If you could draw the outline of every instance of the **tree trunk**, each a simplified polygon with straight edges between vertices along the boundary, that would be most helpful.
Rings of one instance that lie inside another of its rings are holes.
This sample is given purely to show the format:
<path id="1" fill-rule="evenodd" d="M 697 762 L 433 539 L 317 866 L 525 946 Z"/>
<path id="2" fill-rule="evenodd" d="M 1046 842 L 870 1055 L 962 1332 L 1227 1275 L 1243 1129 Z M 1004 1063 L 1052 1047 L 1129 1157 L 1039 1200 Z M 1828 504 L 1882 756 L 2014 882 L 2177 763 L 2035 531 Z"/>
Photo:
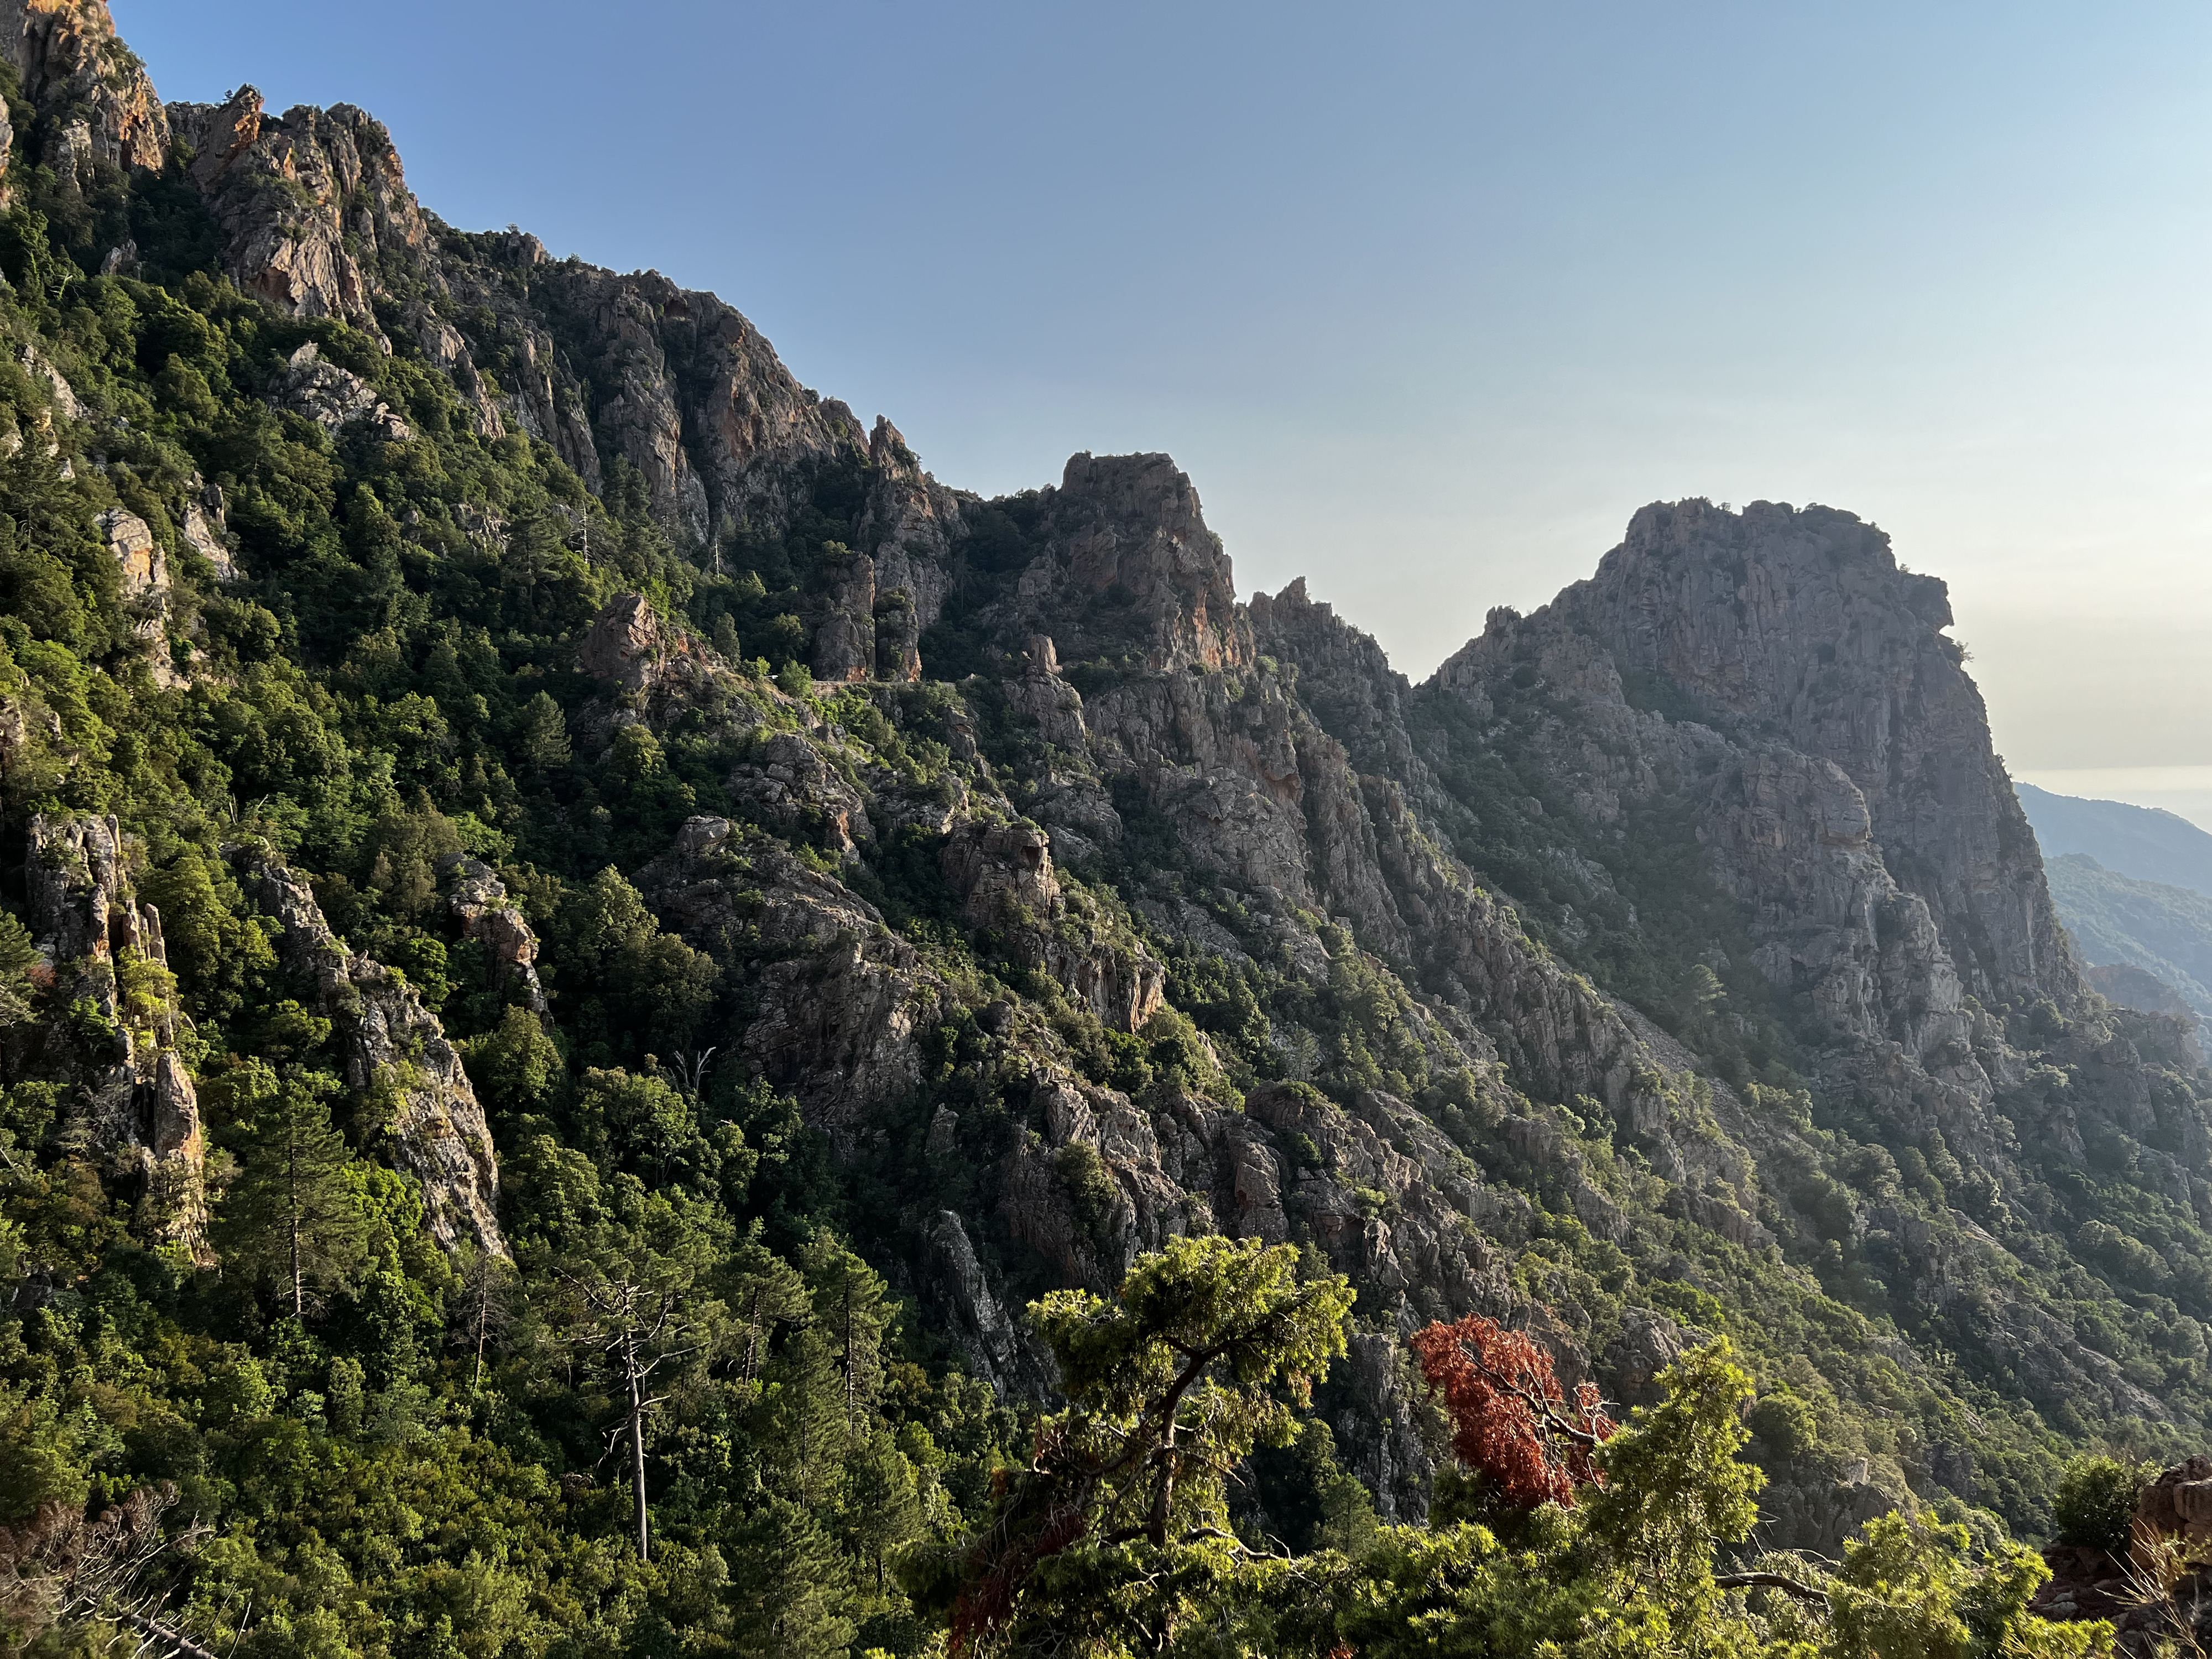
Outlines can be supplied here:
<path id="1" fill-rule="evenodd" d="M 118 1620 L 145 1636 L 148 1644 L 158 1643 L 165 1645 L 177 1659 L 218 1659 L 212 1650 L 195 1642 L 180 1632 L 144 1614 L 125 1608 L 117 1614 Z"/>
<path id="2" fill-rule="evenodd" d="M 289 1258 L 293 1303 L 295 1322 L 304 1326 L 304 1295 L 301 1241 L 302 1225 L 296 1191 L 295 1191 L 289 1231 Z"/>
<path id="3" fill-rule="evenodd" d="M 641 1376 L 633 1340 L 626 1336 L 622 1352 L 629 1392 L 629 1432 L 632 1447 L 632 1470 L 636 1546 L 641 1562 L 649 1561 L 648 1515 L 647 1500 L 645 1455 L 642 1439 L 643 1408 Z"/>

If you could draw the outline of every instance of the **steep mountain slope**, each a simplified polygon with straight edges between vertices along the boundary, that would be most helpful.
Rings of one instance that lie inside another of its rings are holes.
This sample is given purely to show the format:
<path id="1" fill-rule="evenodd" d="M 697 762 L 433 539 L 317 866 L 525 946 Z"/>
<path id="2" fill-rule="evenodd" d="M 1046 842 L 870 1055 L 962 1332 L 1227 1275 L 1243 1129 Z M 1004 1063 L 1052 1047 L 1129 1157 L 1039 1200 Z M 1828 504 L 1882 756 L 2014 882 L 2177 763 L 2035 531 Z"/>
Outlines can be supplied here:
<path id="1" fill-rule="evenodd" d="M 2022 783 L 2017 793 L 2047 856 L 2088 855 L 2107 870 L 2130 878 L 2191 889 L 2201 894 L 2212 894 L 2212 835 L 2172 812 L 2118 802 L 2074 798 Z"/>
<path id="2" fill-rule="evenodd" d="M 2106 868 L 2086 854 L 2054 856 L 2049 866 L 2052 897 L 2083 955 L 2095 964 L 2130 966 L 2151 974 L 2202 1016 L 2212 1017 L 2212 898 L 2193 890 L 2126 877 Z"/>
<path id="3" fill-rule="evenodd" d="M 1050 1287 L 1111 1288 L 1139 1253 L 1194 1231 L 1288 1242 L 1357 1285 L 1356 1332 L 1300 1455 L 1245 1471 L 1239 1516 L 1255 1538 L 1311 1529 L 1340 1463 L 1386 1519 L 1425 1513 L 1441 1439 L 1403 1345 L 1421 1323 L 1478 1310 L 1537 1334 L 1566 1374 L 1632 1403 L 1697 1333 L 1730 1334 L 1760 1374 L 1772 1540 L 1823 1547 L 1896 1504 L 2039 1531 L 2061 1454 L 2096 1437 L 2179 1446 L 2204 1429 L 2212 1274 L 2207 1079 L 2180 1021 L 2114 1007 L 2083 984 L 1933 580 L 1901 570 L 1879 531 L 1830 508 L 1650 507 L 1592 578 L 1528 618 L 1506 612 L 1419 688 L 1299 586 L 1243 604 L 1193 484 L 1165 456 L 1073 457 L 1056 485 L 988 502 L 930 478 L 895 429 L 799 387 L 745 319 L 712 296 L 550 258 L 526 234 L 455 233 L 413 201 L 388 134 L 360 111 L 161 105 L 94 3 L 0 5 L 12 66 L 0 473 L 0 836 L 22 884 L 5 887 L 7 1515 L 172 1480 L 216 1535 L 191 1590 L 211 1638 L 239 1607 L 356 1647 L 432 1651 L 441 1621 L 540 1651 L 656 1650 L 663 1630 L 750 1651 L 921 1650 L 928 1638 L 885 1559 L 975 1517 L 1052 1372 L 1020 1310 Z M 688 1305 L 642 1478 L 659 1556 L 631 1559 L 601 1431 L 623 1419 L 592 1290 L 611 1272 Z"/>

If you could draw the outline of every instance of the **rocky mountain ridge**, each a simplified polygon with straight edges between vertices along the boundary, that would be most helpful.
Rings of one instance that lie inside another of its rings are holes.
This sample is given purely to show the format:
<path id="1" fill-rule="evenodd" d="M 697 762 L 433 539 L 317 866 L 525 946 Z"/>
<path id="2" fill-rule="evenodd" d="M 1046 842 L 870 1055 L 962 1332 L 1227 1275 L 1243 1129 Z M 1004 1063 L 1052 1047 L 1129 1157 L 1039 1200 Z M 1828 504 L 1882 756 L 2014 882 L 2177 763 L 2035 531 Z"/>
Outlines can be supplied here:
<path id="1" fill-rule="evenodd" d="M 1630 1401 L 1696 1332 L 1727 1329 L 1823 1427 L 1811 1442 L 1765 1445 L 1778 1540 L 1824 1547 L 1887 1505 L 1986 1506 L 2033 1526 L 2061 1437 L 2201 1432 L 2212 1285 L 2206 1077 L 2178 1021 L 2117 1009 L 2084 985 L 1934 580 L 1900 568 L 1879 530 L 1836 509 L 1686 501 L 1644 508 L 1595 575 L 1528 618 L 1505 612 L 1419 687 L 1300 585 L 1243 602 L 1193 484 L 1166 456 L 1072 457 L 1057 485 L 989 502 L 930 477 L 894 428 L 800 387 L 746 319 L 714 296 L 555 258 L 526 234 L 455 232 L 415 202 L 388 131 L 361 111 L 161 104 L 94 0 L 16 0 L 0 23 L 23 100 L 9 161 L 98 191 L 143 173 L 191 192 L 235 289 L 325 333 L 287 356 L 269 399 L 337 443 L 416 443 L 392 365 L 442 375 L 471 439 L 565 469 L 602 501 L 635 493 L 712 589 L 695 615 L 640 587 L 575 618 L 550 671 L 559 744 L 639 769 L 694 738 L 727 749 L 705 801 L 624 872 L 653 920 L 735 988 L 708 1043 L 795 1106 L 845 1179 L 886 1194 L 861 1242 L 975 1376 L 1034 1398 L 1049 1374 L 1017 1310 L 1048 1286 L 1111 1287 L 1139 1252 L 1206 1228 L 1304 1246 L 1360 1287 L 1354 1358 L 1327 1401 L 1340 1451 L 1391 1516 L 1423 1512 L 1438 1443 L 1401 1344 L 1420 1323 L 1480 1310 L 1541 1334 L 1565 1372 Z M 244 842 L 234 860 L 294 971 L 346 1035 L 348 1084 L 397 1092 L 385 1152 L 420 1185 L 438 1243 L 500 1252 L 498 1132 L 444 1027 L 401 974 L 341 940 L 306 880 Z M 118 1157 L 148 1154 L 146 1237 L 204 1249 L 191 1080 L 157 1016 L 151 1042 L 79 1079 L 118 1103 L 93 1132 Z M 122 884 L 125 830 L 82 816 L 45 827 L 31 884 L 81 849 L 86 871 L 33 917 L 63 967 L 160 937 Z M 454 939 L 488 938 L 551 1018 L 593 994 L 503 898 L 527 872 L 448 868 Z M 524 534 L 483 501 L 450 529 L 518 568 Z M 286 574 L 241 544 L 229 590 L 276 599 Z M 155 254 L 122 239 L 100 262 L 120 279 Z M 421 521 L 392 523 L 395 562 L 431 544 Z M 596 570 L 587 530 L 540 553 Z"/>

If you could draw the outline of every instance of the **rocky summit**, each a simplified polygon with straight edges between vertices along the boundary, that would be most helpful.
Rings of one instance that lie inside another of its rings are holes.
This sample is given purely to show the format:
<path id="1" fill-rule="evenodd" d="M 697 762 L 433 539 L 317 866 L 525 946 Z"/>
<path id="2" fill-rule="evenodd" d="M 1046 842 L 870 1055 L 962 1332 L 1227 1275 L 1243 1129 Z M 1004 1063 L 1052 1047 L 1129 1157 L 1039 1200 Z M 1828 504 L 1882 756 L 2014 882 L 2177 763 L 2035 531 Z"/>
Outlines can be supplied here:
<path id="1" fill-rule="evenodd" d="M 1965 663 L 1943 582 L 1905 569 L 1875 525 L 1826 506 L 1652 504 L 1585 580 L 1528 617 L 1502 608 L 1419 684 L 1304 584 L 1243 597 L 1194 483 L 1166 455 L 1073 456 L 1057 482 L 992 501 L 938 482 L 894 427 L 804 387 L 724 301 L 445 224 L 412 196 L 391 133 L 362 110 L 164 104 L 97 0 L 0 3 L 5 201 L 0 227 L 0 1615 L 29 1652 L 126 1631 L 149 1651 L 331 1654 L 1196 1652 L 1381 1652 L 1440 1619 L 1478 1653 L 1848 1652 L 1906 1555 L 2011 1646 L 1880 1646 L 1879 1652 L 2094 1652 L 2128 1555 L 2146 1454 L 2185 1470 L 2212 1435 L 2212 1090 L 2188 1005 L 2084 973 Z M 1623 1507 L 1697 1409 L 1711 1522 L 1663 1569 Z M 1532 1509 L 1500 1452 L 1514 1425 L 1572 1472 Z M 1189 1434 L 1206 1446 L 1119 1531 L 1103 1517 Z M 1630 1647 L 1608 1607 L 1662 1632 L 1735 1620 L 1704 1646 Z M 2027 1611 L 2049 1540 L 2066 1583 Z"/>

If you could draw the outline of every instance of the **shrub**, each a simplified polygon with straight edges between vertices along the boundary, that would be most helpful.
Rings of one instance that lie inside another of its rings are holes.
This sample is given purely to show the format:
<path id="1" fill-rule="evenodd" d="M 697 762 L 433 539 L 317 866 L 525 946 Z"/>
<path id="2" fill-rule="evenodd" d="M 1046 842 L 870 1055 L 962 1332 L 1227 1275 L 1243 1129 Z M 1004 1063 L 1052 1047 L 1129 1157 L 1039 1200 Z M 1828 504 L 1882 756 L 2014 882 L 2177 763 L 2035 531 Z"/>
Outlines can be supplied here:
<path id="1" fill-rule="evenodd" d="M 1819 1442 L 1819 1422 L 1814 1409 L 1806 1401 L 1791 1395 L 1777 1393 L 1764 1396 L 1753 1408 L 1748 1419 L 1750 1428 L 1762 1444 L 1784 1462 L 1794 1462 L 1815 1449 Z"/>
<path id="2" fill-rule="evenodd" d="M 2079 1455 L 2064 1468 L 2053 1503 L 2058 1542 L 2120 1553 L 2128 1548 L 2141 1490 L 2157 1473 L 2155 1466 L 2107 1455 Z"/>

